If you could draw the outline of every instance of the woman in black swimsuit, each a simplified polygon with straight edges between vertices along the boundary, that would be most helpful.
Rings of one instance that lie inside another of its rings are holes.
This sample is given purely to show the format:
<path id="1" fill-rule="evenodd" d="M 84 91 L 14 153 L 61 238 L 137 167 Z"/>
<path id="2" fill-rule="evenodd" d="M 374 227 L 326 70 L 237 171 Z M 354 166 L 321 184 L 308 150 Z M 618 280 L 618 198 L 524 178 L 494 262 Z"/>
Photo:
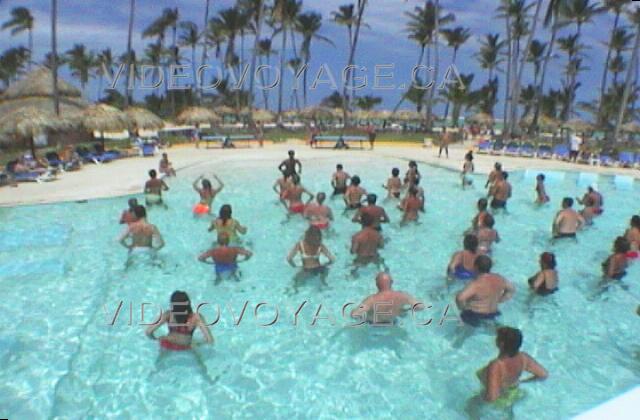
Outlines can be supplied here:
<path id="1" fill-rule="evenodd" d="M 528 280 L 529 285 L 534 292 L 539 295 L 544 296 L 552 294 L 558 290 L 558 275 L 556 269 L 556 261 L 554 253 L 545 252 L 540 255 L 540 271 Z"/>

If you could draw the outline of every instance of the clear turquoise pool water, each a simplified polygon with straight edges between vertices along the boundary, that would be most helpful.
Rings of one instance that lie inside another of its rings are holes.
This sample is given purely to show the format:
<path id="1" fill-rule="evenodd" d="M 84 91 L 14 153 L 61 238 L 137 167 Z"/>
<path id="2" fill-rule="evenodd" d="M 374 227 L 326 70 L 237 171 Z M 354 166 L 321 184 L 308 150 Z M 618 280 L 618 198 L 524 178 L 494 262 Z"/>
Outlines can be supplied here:
<path id="1" fill-rule="evenodd" d="M 417 327 L 407 318 L 400 329 L 386 330 L 344 327 L 341 308 L 374 292 L 373 269 L 363 270 L 358 278 L 349 277 L 348 240 L 358 227 L 340 215 L 326 244 L 338 256 L 324 289 L 311 280 L 292 295 L 292 279 L 296 271 L 284 263 L 287 252 L 307 226 L 297 218 L 283 225 L 284 215 L 270 188 L 277 174 L 270 163 L 252 162 L 250 172 L 240 164 L 194 168 L 170 181 L 171 191 L 165 196 L 170 209 L 151 209 L 149 219 L 159 227 L 169 245 L 160 253 L 161 266 L 139 264 L 125 271 L 126 251 L 117 244 L 119 214 L 126 205 L 126 198 L 0 209 L 0 284 L 4 295 L 0 305 L 0 417 L 28 419 L 51 418 L 164 418 L 177 415 L 186 418 L 465 418 L 465 404 L 482 389 L 474 373 L 496 355 L 492 330 L 479 328 L 462 342 L 463 329 L 454 320 L 437 325 L 460 285 L 446 289 L 443 274 L 451 253 L 460 247 L 461 237 L 474 213 L 475 202 L 483 193 L 484 178 L 477 178 L 474 190 L 460 191 L 458 174 L 423 165 L 424 185 L 428 195 L 427 212 L 419 226 L 399 228 L 399 212 L 387 204 L 393 222 L 384 232 L 390 241 L 383 253 L 394 277 L 396 288 L 409 292 L 434 306 L 420 319 L 435 318 L 430 327 Z M 538 209 L 533 206 L 533 180 L 514 172 L 514 197 L 509 206 L 510 215 L 498 215 L 497 226 L 503 240 L 494 250 L 495 268 L 519 287 L 515 299 L 503 305 L 500 322 L 524 330 L 524 348 L 551 372 L 547 382 L 523 385 L 527 395 L 513 409 L 517 419 L 555 419 L 573 416 L 638 383 L 640 361 L 637 343 L 640 265 L 632 266 L 625 281 L 627 290 L 617 286 L 598 294 L 600 263 L 606 258 L 614 237 L 623 232 L 631 215 L 638 211 L 637 192 L 621 192 L 603 177 L 599 185 L 606 198 L 606 214 L 580 236 L 579 243 L 548 244 L 549 226 L 561 196 L 581 194 L 574 175 L 547 184 L 553 205 Z M 190 184 L 199 173 L 216 171 L 228 185 L 215 204 L 232 203 L 235 216 L 250 229 L 246 241 L 256 257 L 242 267 L 242 282 L 227 281 L 214 287 L 211 269 L 195 259 L 213 240 L 205 221 L 192 218 L 190 210 L 196 199 Z M 211 302 L 202 312 L 210 320 L 216 318 L 215 303 L 221 306 L 220 322 L 212 328 L 216 346 L 197 349 L 201 365 L 192 354 L 172 354 L 159 361 L 157 343 L 144 337 L 139 305 L 147 301 L 146 320 L 153 317 L 175 289 L 187 290 L 194 303 Z M 552 249 L 559 260 L 560 292 L 548 298 L 531 298 L 525 280 L 536 271 L 538 253 Z M 404 161 L 389 159 L 373 163 L 355 156 L 343 161 L 349 173 L 361 175 L 365 187 L 382 195 L 381 186 L 393 166 L 407 167 Z M 313 191 L 329 191 L 328 180 L 336 161 L 330 158 L 305 161 L 304 184 Z M 277 304 L 281 319 L 271 327 L 258 326 L 272 319 Z M 114 326 L 107 325 L 122 300 L 124 306 Z M 246 301 L 248 305 L 240 325 L 233 325 Z M 503 418 L 502 412 L 484 411 L 485 418 Z M 320 319 L 310 326 L 320 304 L 320 314 L 336 320 Z M 294 327 L 294 313 L 305 300 L 304 305 Z M 331 205 L 339 216 L 343 205 L 337 201 Z M 269 303 L 253 316 L 259 302 Z"/>

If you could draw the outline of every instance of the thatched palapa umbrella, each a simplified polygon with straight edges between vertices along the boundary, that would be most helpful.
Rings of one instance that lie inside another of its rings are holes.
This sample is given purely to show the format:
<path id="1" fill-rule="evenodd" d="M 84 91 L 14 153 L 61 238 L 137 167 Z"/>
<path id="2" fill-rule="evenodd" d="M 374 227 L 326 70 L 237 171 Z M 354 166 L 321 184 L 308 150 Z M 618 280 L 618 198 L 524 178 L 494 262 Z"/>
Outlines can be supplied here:
<path id="1" fill-rule="evenodd" d="M 480 112 L 476 114 L 467 119 L 468 122 L 475 123 L 488 126 L 492 126 L 494 123 L 494 117 L 486 113 Z"/>
<path id="2" fill-rule="evenodd" d="M 200 107 L 190 107 L 181 112 L 177 117 L 177 121 L 181 124 L 195 125 L 198 124 L 215 124 L 221 121 L 221 119 L 218 114 L 211 110 L 206 108 Z"/>
<path id="3" fill-rule="evenodd" d="M 153 113 L 144 108 L 138 107 L 131 107 L 124 110 L 129 120 L 129 129 L 133 131 L 141 130 L 155 130 L 163 128 L 165 124 L 163 120 Z"/>
<path id="4" fill-rule="evenodd" d="M 402 110 L 397 112 L 392 115 L 392 119 L 394 119 L 402 121 L 417 121 L 422 119 L 423 118 L 421 114 L 415 111 L 406 110 Z"/>
<path id="5" fill-rule="evenodd" d="M 316 120 L 325 120 L 334 118 L 334 114 L 332 109 L 319 106 L 314 107 L 310 107 L 303 110 L 299 113 L 300 116 L 307 119 Z"/>
<path id="6" fill-rule="evenodd" d="M 621 128 L 623 132 L 635 134 L 640 133 L 640 124 L 634 121 L 633 121 L 623 125 Z"/>
<path id="7" fill-rule="evenodd" d="M 75 117 L 79 124 L 88 131 L 93 132 L 99 132 L 101 140 L 104 146 L 104 133 L 111 131 L 121 131 L 128 130 L 131 122 L 125 113 L 114 107 L 104 104 L 97 104 L 88 107 Z"/>
<path id="8" fill-rule="evenodd" d="M 35 158 L 35 148 L 34 137 L 53 131 L 63 130 L 72 128 L 74 124 L 70 120 L 58 117 L 51 112 L 44 111 L 33 107 L 23 107 L 15 110 L 6 114 L 0 118 L 0 132 L 17 137 L 29 139 L 31 152 Z"/>
<path id="9" fill-rule="evenodd" d="M 576 118 L 568 121 L 562 124 L 562 128 L 567 128 L 574 131 L 583 133 L 595 130 L 594 129 L 594 125 L 590 123 L 581 119 Z"/>

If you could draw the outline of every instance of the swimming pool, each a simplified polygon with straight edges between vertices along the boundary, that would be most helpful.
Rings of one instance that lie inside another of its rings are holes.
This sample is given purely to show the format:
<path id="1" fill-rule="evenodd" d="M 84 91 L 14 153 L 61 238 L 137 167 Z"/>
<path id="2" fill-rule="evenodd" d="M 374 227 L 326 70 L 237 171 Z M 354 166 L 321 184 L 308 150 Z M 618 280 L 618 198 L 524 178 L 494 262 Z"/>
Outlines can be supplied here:
<path id="1" fill-rule="evenodd" d="M 374 291 L 373 269 L 362 270 L 358 278 L 349 277 L 348 243 L 357 226 L 344 217 L 337 217 L 336 234 L 324 240 L 337 257 L 324 289 L 311 280 L 294 295 L 290 286 L 296 270 L 285 264 L 285 256 L 307 226 L 297 218 L 283 225 L 284 214 L 270 188 L 277 175 L 272 162 L 251 161 L 251 166 L 230 160 L 223 165 L 194 167 L 169 183 L 168 210 L 151 209 L 149 218 L 162 232 L 168 245 L 161 252 L 161 267 L 139 264 L 125 271 L 126 251 L 115 241 L 122 228 L 116 222 L 127 198 L 4 209 L 0 209 L 0 281 L 4 295 L 1 305 L 0 374 L 0 416 L 11 418 L 165 418 L 169 413 L 194 418 L 283 418 L 359 418 L 372 417 L 465 419 L 465 403 L 481 389 L 474 373 L 496 355 L 493 332 L 479 328 L 462 343 L 460 326 L 450 319 L 438 326 L 446 305 L 453 307 L 458 286 L 446 289 L 443 275 L 451 253 L 461 247 L 461 236 L 475 212 L 475 202 L 483 193 L 484 177 L 477 177 L 473 190 L 460 191 L 458 174 L 422 165 L 428 208 L 420 226 L 399 228 L 399 212 L 386 205 L 393 222 L 384 232 L 389 241 L 383 253 L 395 280 L 395 288 L 409 292 L 434 306 L 418 320 L 435 319 L 429 327 L 420 327 L 405 318 L 401 329 L 346 328 L 341 313 L 344 304 L 358 301 Z M 497 216 L 497 227 L 504 241 L 494 249 L 495 269 L 519 287 L 515 299 L 503 305 L 501 323 L 523 329 L 525 349 L 551 372 L 547 382 L 522 385 L 527 396 L 514 407 L 516 418 L 567 419 L 638 383 L 637 318 L 639 265 L 632 266 L 625 281 L 629 288 L 615 287 L 598 295 L 600 264 L 607 256 L 614 237 L 623 232 L 638 203 L 626 192 L 616 190 L 610 179 L 602 178 L 599 186 L 606 199 L 606 214 L 580 236 L 579 244 L 548 245 L 549 226 L 561 197 L 581 195 L 583 188 L 576 185 L 578 176 L 571 174 L 547 182 L 552 205 L 537 210 L 533 205 L 533 181 L 523 173 L 513 173 L 514 197 L 509 205 L 510 214 Z M 235 217 L 249 228 L 247 243 L 256 256 L 242 267 L 243 279 L 214 286 L 211 267 L 197 262 L 196 256 L 213 242 L 205 221 L 192 218 L 190 210 L 196 199 L 190 185 L 199 173 L 216 171 L 227 185 L 215 204 L 232 203 Z M 157 343 L 144 337 L 140 306 L 147 302 L 145 323 L 167 305 L 170 293 L 176 289 L 186 290 L 194 303 L 211 303 L 202 310 L 208 321 L 216 318 L 215 303 L 221 306 L 220 320 L 212 329 L 217 345 L 197 350 L 204 367 L 190 354 L 172 354 L 159 362 Z M 538 253 L 550 249 L 557 253 L 561 291 L 548 298 L 531 298 L 525 280 L 537 270 Z M 382 185 L 393 166 L 406 167 L 406 161 L 390 159 L 371 162 L 362 155 L 343 159 L 346 171 L 362 176 L 363 186 L 383 196 Z M 336 159 L 320 158 L 305 162 L 303 184 L 313 191 L 326 191 Z M 259 326 L 273 321 L 275 304 L 281 316 L 273 326 Z M 122 301 L 122 308 L 114 326 L 108 324 Z M 336 323 L 321 318 L 311 325 L 320 305 L 319 317 L 332 317 Z M 339 216 L 343 206 L 337 200 L 331 205 Z M 246 301 L 247 305 L 243 319 L 235 326 Z M 487 411 L 486 418 L 496 418 L 496 412 Z"/>

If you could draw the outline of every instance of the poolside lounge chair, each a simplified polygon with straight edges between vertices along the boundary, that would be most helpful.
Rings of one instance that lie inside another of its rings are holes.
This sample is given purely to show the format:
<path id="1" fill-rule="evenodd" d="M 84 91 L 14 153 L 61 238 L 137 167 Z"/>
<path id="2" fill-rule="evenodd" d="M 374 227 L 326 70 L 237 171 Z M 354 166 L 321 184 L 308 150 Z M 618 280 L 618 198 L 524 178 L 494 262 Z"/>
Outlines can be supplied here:
<path id="1" fill-rule="evenodd" d="M 478 146 L 477 154 L 489 154 L 493 147 L 493 143 L 488 140 L 486 140 L 479 143 Z"/>
<path id="2" fill-rule="evenodd" d="M 551 159 L 553 156 L 553 151 L 551 147 L 547 145 L 540 145 L 538 148 L 537 153 L 537 157 L 543 159 Z"/>
<path id="3" fill-rule="evenodd" d="M 146 143 L 142 144 L 140 148 L 140 152 L 143 157 L 152 157 L 154 156 L 156 152 L 156 148 L 154 144 Z"/>
<path id="4" fill-rule="evenodd" d="M 98 164 L 111 162 L 114 158 L 114 156 L 109 154 L 110 153 L 105 153 L 99 154 L 91 152 L 85 147 L 79 147 L 75 150 L 81 158 L 82 158 L 84 162 L 89 163 L 94 163 Z"/>
<path id="5" fill-rule="evenodd" d="M 508 156 L 519 156 L 521 150 L 520 146 L 516 143 L 515 142 L 512 142 L 508 143 L 504 150 L 504 154 Z"/>
<path id="6" fill-rule="evenodd" d="M 501 140 L 497 140 L 493 145 L 492 148 L 489 153 L 491 155 L 501 155 L 503 152 L 504 148 L 504 144 Z"/>
<path id="7" fill-rule="evenodd" d="M 535 155 L 535 150 L 534 146 L 530 143 L 526 143 L 521 146 L 520 151 L 520 156 L 522 157 L 533 158 Z"/>
<path id="8" fill-rule="evenodd" d="M 566 144 L 561 144 L 556 146 L 553 149 L 553 154 L 556 159 L 564 160 L 568 160 L 569 158 L 569 150 Z"/>
<path id="9" fill-rule="evenodd" d="M 620 152 L 618 157 L 618 161 L 621 167 L 627 168 L 631 168 L 634 166 L 635 162 L 635 154 L 632 152 Z"/>
<path id="10" fill-rule="evenodd" d="M 593 166 L 597 165 L 599 162 L 599 158 L 597 154 L 589 152 L 584 152 L 580 153 L 577 159 L 577 163 L 581 164 L 585 164 Z"/>
<path id="11" fill-rule="evenodd" d="M 608 167 L 613 166 L 615 165 L 616 161 L 610 155 L 606 154 L 601 154 L 599 157 L 599 162 L 600 166 Z"/>

